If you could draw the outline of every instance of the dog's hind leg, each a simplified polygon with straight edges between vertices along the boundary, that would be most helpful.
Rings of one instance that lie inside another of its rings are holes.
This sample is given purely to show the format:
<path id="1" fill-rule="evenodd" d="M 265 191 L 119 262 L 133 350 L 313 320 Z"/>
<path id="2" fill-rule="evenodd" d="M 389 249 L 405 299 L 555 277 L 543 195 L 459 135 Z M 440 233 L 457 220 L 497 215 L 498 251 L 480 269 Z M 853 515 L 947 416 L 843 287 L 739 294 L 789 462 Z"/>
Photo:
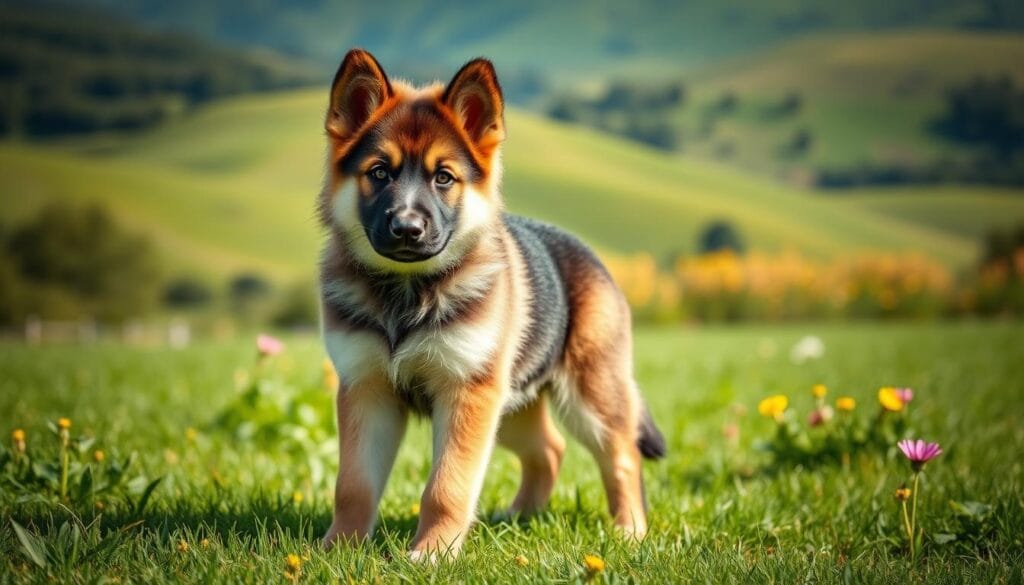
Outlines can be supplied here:
<path id="1" fill-rule="evenodd" d="M 640 445 L 643 405 L 632 371 L 632 340 L 628 308 L 624 300 L 607 280 L 593 278 L 587 290 L 578 292 L 573 299 L 574 323 L 567 340 L 563 374 L 555 392 L 566 427 L 592 454 L 598 464 L 614 523 L 629 535 L 641 536 L 646 532 L 647 524 L 641 470 L 642 456 Z"/>
<path id="2" fill-rule="evenodd" d="M 513 515 L 534 513 L 546 506 L 552 492 L 562 460 L 566 444 L 554 423 L 548 410 L 546 393 L 541 393 L 533 403 L 518 411 L 502 418 L 498 436 L 499 444 L 515 453 L 520 460 L 522 475 L 519 490 L 508 512 Z"/>

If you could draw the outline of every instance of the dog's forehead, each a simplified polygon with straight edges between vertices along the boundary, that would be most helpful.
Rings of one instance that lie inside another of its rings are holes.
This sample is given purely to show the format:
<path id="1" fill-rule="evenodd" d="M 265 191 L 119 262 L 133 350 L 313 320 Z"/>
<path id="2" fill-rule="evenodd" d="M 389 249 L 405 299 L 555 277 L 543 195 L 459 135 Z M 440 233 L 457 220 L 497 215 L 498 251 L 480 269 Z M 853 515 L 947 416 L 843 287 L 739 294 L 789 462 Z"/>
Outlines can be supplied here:
<path id="1" fill-rule="evenodd" d="M 416 99 L 401 103 L 383 120 L 378 132 L 381 144 L 387 144 L 390 149 L 397 149 L 403 158 L 413 157 L 422 160 L 430 154 L 439 151 L 448 151 L 449 157 L 458 155 L 462 145 L 458 132 L 452 125 L 450 119 L 446 116 L 437 100 L 430 96 L 421 96 Z"/>

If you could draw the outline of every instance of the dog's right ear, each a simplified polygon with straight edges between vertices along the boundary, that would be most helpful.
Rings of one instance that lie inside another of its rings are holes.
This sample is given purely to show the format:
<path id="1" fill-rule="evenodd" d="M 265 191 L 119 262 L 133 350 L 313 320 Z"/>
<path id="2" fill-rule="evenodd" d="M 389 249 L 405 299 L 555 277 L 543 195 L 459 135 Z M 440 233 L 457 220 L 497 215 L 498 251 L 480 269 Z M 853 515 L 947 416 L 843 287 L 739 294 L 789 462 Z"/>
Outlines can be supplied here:
<path id="1" fill-rule="evenodd" d="M 338 146 L 352 138 L 366 123 L 375 111 L 383 105 L 385 101 L 393 95 L 393 90 L 381 66 L 370 53 L 361 49 L 352 49 L 345 56 L 333 80 L 325 126 L 328 133 Z"/>

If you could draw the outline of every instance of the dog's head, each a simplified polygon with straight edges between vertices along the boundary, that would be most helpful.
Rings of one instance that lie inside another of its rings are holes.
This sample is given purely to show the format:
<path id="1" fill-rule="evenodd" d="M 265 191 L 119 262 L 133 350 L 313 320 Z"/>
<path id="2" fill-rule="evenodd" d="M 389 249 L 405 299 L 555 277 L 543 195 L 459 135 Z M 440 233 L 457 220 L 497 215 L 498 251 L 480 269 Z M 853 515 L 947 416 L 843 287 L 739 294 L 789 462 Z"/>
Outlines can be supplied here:
<path id="1" fill-rule="evenodd" d="M 420 273 L 441 270 L 456 262 L 500 214 L 501 204 L 498 187 L 501 172 L 499 147 L 505 136 L 502 95 L 492 63 L 480 58 L 467 63 L 445 88 L 439 85 L 418 89 L 390 80 L 371 54 L 357 49 L 347 53 L 333 81 L 326 121 L 329 144 L 328 177 L 320 202 L 322 222 L 340 236 L 359 262 L 373 269 L 394 272 Z"/>

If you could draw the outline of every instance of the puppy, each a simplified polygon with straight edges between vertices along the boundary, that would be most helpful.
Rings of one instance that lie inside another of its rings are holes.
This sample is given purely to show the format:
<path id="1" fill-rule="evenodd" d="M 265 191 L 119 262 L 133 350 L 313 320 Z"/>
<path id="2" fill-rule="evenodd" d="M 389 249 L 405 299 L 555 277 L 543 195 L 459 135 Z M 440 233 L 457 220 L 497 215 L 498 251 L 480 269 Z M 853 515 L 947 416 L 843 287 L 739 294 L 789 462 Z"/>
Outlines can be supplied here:
<path id="1" fill-rule="evenodd" d="M 340 458 L 333 523 L 324 539 L 325 546 L 369 536 L 374 527 L 378 504 L 411 413 L 431 418 L 433 465 L 421 501 L 419 525 L 412 544 L 412 558 L 430 558 L 459 549 L 471 525 L 491 451 L 496 443 L 511 450 L 521 460 L 522 480 L 509 512 L 527 514 L 541 509 L 549 500 L 566 446 L 548 411 L 550 399 L 566 427 L 597 459 L 614 522 L 629 534 L 643 536 L 647 527 L 640 459 L 663 457 L 665 442 L 646 410 L 633 376 L 631 318 L 625 299 L 595 255 L 576 238 L 549 225 L 504 213 L 499 188 L 501 176 L 500 147 L 505 137 L 502 94 L 492 63 L 480 58 L 467 63 L 446 86 L 414 87 L 389 79 L 378 62 L 364 50 L 348 52 L 333 81 L 327 115 L 328 171 L 319 201 L 319 216 L 328 233 L 320 264 L 324 343 L 340 378 L 337 400 Z"/>

